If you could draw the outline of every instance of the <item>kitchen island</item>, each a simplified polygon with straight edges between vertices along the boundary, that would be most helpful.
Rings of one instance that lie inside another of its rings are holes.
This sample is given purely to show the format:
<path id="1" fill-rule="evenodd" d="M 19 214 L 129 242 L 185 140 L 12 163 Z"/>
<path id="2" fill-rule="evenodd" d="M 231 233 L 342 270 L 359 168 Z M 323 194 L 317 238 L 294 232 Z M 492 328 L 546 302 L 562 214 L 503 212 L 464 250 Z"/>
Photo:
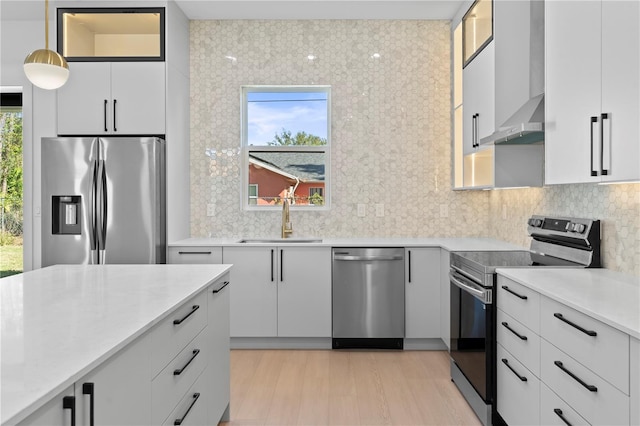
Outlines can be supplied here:
<path id="1" fill-rule="evenodd" d="M 228 414 L 229 394 L 229 291 L 224 289 L 229 282 L 230 265 L 99 265 L 85 266 L 57 265 L 0 279 L 1 327 L 1 424 L 39 424 L 38 418 L 53 401 L 53 421 L 62 424 L 69 421 L 69 413 L 62 410 L 64 397 L 75 397 L 78 418 L 89 410 L 82 392 L 88 376 L 95 385 L 96 417 L 117 409 L 118 393 L 127 394 L 127 376 L 132 373 L 144 393 L 135 397 L 136 416 L 127 417 L 128 412 L 110 413 L 123 422 L 162 423 L 173 415 L 180 417 L 193 405 L 188 390 L 203 382 L 202 401 L 189 415 L 202 415 L 204 420 L 214 423 Z M 111 393 L 100 387 L 100 378 L 105 376 L 121 386 Z M 178 378 L 173 361 L 184 366 L 185 374 Z M 169 371 L 170 381 L 164 380 L 164 371 Z M 189 345 L 194 342 L 201 346 L 192 350 Z M 131 360 L 140 361 L 136 366 Z"/>

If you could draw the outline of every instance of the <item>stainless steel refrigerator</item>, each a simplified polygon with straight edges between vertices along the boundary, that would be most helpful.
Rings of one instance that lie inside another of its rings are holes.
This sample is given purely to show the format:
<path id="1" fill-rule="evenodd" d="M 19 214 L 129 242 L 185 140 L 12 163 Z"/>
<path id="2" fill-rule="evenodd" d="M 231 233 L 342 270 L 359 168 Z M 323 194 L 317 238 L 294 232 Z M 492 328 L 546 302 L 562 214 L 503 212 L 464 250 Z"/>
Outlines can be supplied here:
<path id="1" fill-rule="evenodd" d="M 166 220 L 165 141 L 155 137 L 65 137 L 65 138 L 42 138 L 42 267 L 57 264 L 143 264 L 166 263 Z"/>

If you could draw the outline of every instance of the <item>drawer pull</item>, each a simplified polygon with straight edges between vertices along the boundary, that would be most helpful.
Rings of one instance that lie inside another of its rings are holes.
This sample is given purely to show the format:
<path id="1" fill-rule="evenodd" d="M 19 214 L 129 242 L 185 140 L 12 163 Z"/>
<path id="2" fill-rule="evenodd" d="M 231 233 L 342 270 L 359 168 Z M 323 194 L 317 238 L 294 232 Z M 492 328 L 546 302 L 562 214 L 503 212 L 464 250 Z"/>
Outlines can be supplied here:
<path id="1" fill-rule="evenodd" d="M 596 386 L 587 384 L 573 373 L 563 366 L 563 363 L 560 361 L 554 361 L 554 364 L 564 372 L 574 379 L 575 380 L 580 384 L 591 392 L 597 392 L 597 388 Z"/>
<path id="2" fill-rule="evenodd" d="M 592 330 L 588 330 L 564 318 L 562 314 L 560 313 L 554 313 L 553 316 L 566 323 L 584 333 L 588 335 L 593 337 L 597 336 L 597 332 Z"/>
<path id="3" fill-rule="evenodd" d="M 510 327 L 507 322 L 502 322 L 501 324 L 508 330 L 518 337 L 520 339 L 525 341 L 528 340 L 527 336 L 525 336 L 521 335 Z"/>
<path id="4" fill-rule="evenodd" d="M 63 399 L 63 410 L 67 410 L 67 409 L 71 410 L 70 424 L 71 426 L 75 426 L 76 422 L 75 397 L 73 396 L 64 396 Z"/>
<path id="5" fill-rule="evenodd" d="M 189 413 L 192 408 L 195 404 L 200 396 L 200 393 L 194 393 L 193 396 L 193 401 L 190 405 L 187 410 L 182 417 L 177 419 L 174 421 L 174 425 L 177 426 L 181 425 Z"/>
<path id="6" fill-rule="evenodd" d="M 199 305 L 193 305 L 192 309 L 186 316 L 181 319 L 177 319 L 173 321 L 174 326 L 175 325 L 179 325 L 195 312 L 195 311 L 199 309 Z"/>
<path id="7" fill-rule="evenodd" d="M 183 367 L 179 369 L 174 370 L 173 375 L 180 375 L 189 365 L 196 357 L 200 352 L 200 350 L 198 349 L 194 349 L 192 353 L 193 353 L 193 355 Z"/>
<path id="8" fill-rule="evenodd" d="M 95 384 L 92 382 L 85 382 L 82 387 L 82 391 L 83 395 L 89 395 L 90 399 L 90 403 L 89 404 L 90 408 L 89 413 L 89 426 L 95 426 L 94 405 L 94 390 Z"/>
<path id="9" fill-rule="evenodd" d="M 212 291 L 213 294 L 215 294 L 219 292 L 223 289 L 230 283 L 229 281 L 225 281 L 221 287 Z"/>
<path id="10" fill-rule="evenodd" d="M 568 426 L 572 426 L 572 424 L 565 418 L 561 409 L 556 408 L 552 411 Z"/>
<path id="11" fill-rule="evenodd" d="M 213 253 L 210 251 L 190 251 L 186 252 L 182 251 L 179 251 L 178 254 L 181 255 L 195 254 L 200 255 L 210 255 Z"/>
<path id="12" fill-rule="evenodd" d="M 523 300 L 527 300 L 528 298 L 527 296 L 521 295 L 517 293 L 510 289 L 509 288 L 508 286 L 502 286 L 502 290 L 503 289 L 509 293 L 510 293 Z"/>
<path id="13" fill-rule="evenodd" d="M 506 358 L 502 358 L 502 362 L 518 377 L 521 381 L 526 382 L 527 380 L 527 378 L 518 374 L 515 370 L 511 365 L 509 365 L 508 361 Z"/>

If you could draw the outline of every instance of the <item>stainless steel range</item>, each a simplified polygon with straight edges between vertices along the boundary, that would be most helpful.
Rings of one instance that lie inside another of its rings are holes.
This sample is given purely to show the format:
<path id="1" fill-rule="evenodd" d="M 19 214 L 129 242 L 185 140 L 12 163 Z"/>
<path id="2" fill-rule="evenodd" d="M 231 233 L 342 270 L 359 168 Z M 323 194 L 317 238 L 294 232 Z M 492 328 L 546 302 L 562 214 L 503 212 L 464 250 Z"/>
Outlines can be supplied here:
<path id="1" fill-rule="evenodd" d="M 496 395 L 496 322 L 495 301 L 496 267 L 600 267 L 600 220 L 560 217 L 549 217 L 534 215 L 528 221 L 528 233 L 532 239 L 529 251 L 474 251 L 452 252 L 450 261 L 451 315 L 450 321 L 451 333 L 450 350 L 452 379 L 484 425 L 492 425 L 492 418 L 497 417 L 494 403 Z"/>

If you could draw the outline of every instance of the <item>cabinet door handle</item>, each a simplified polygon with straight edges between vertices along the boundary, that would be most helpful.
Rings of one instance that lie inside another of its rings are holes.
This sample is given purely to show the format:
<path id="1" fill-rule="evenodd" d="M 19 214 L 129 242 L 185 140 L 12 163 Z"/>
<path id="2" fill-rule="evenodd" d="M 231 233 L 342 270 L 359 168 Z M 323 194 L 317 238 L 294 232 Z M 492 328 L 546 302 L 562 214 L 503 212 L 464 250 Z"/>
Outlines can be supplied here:
<path id="1" fill-rule="evenodd" d="M 113 124 L 114 132 L 117 132 L 116 119 L 116 111 L 117 99 L 114 99 L 113 102 Z"/>
<path id="2" fill-rule="evenodd" d="M 479 147 L 480 143 L 479 142 L 479 118 L 480 114 L 478 112 L 476 115 L 476 147 Z"/>
<path id="3" fill-rule="evenodd" d="M 106 99 L 104 99 L 104 106 L 103 110 L 104 122 L 104 131 L 106 132 L 108 131 L 107 124 L 107 108 L 108 100 Z"/>
<path id="4" fill-rule="evenodd" d="M 472 125 L 471 132 L 472 148 L 475 148 L 475 114 L 473 114 L 472 117 Z"/>
<path id="5" fill-rule="evenodd" d="M 509 364 L 507 359 L 503 357 L 501 361 L 522 381 L 526 383 L 527 379 L 525 376 L 521 376 L 518 372 L 516 372 L 514 368 Z"/>
<path id="6" fill-rule="evenodd" d="M 560 361 L 554 361 L 554 364 L 564 372 L 584 387 L 591 392 L 597 392 L 597 387 L 593 385 L 590 385 L 585 382 L 565 367 L 564 367 L 562 362 Z"/>
<path id="7" fill-rule="evenodd" d="M 174 426 L 178 426 L 181 425 L 197 401 L 200 396 L 200 393 L 194 393 L 193 396 L 193 400 L 187 410 L 181 418 L 179 418 L 174 421 Z"/>
<path id="8" fill-rule="evenodd" d="M 527 336 L 525 336 L 521 335 L 509 326 L 507 322 L 502 322 L 501 324 L 508 330 L 518 337 L 520 339 L 525 341 L 528 340 Z"/>
<path id="9" fill-rule="evenodd" d="M 591 176 L 598 176 L 598 171 L 594 169 L 593 161 L 594 153 L 594 134 L 593 127 L 595 122 L 596 124 L 598 120 L 598 116 L 593 116 L 591 117 L 590 118 L 590 150 L 591 166 L 590 164 L 591 170 Z"/>
<path id="10" fill-rule="evenodd" d="M 196 357 L 200 352 L 200 350 L 198 349 L 194 349 L 192 353 L 193 354 L 192 356 L 182 368 L 174 370 L 173 375 L 180 375 L 190 364 Z"/>
<path id="11" fill-rule="evenodd" d="M 219 292 L 223 289 L 230 283 L 229 281 L 225 281 L 222 286 L 217 289 L 215 289 L 211 292 L 214 294 L 218 293 Z"/>
<path id="12" fill-rule="evenodd" d="M 67 396 L 63 397 L 63 410 L 67 410 L 67 409 L 71 410 L 71 419 L 70 424 L 71 426 L 75 426 L 76 415 L 75 410 L 75 397 L 73 396 Z"/>
<path id="13" fill-rule="evenodd" d="M 271 282 L 275 281 L 274 280 L 274 249 L 271 249 Z"/>
<path id="14" fill-rule="evenodd" d="M 187 252 L 179 251 L 178 254 L 181 255 L 197 254 L 202 255 L 210 255 L 213 253 L 210 251 L 191 251 Z"/>
<path id="15" fill-rule="evenodd" d="M 90 401 L 89 422 L 90 426 L 94 426 L 95 425 L 94 418 L 94 383 L 90 382 L 86 382 L 88 383 L 84 383 L 82 387 L 82 391 L 83 395 L 89 395 L 90 397 Z"/>
<path id="16" fill-rule="evenodd" d="M 564 417 L 563 412 L 561 409 L 556 408 L 552 411 L 568 426 L 572 426 L 572 424 Z"/>
<path id="17" fill-rule="evenodd" d="M 503 284 L 502 289 L 503 289 L 509 293 L 523 300 L 527 300 L 528 298 L 527 296 L 523 295 L 521 295 L 512 290 L 507 286 L 504 286 Z"/>
<path id="18" fill-rule="evenodd" d="M 283 251 L 281 248 L 280 253 L 280 282 L 283 282 Z"/>
<path id="19" fill-rule="evenodd" d="M 412 280 L 411 273 L 411 250 L 408 250 L 408 281 L 410 284 Z"/>
<path id="20" fill-rule="evenodd" d="M 192 310 L 185 316 L 183 318 L 174 320 L 173 323 L 174 325 L 178 325 L 182 323 L 184 321 L 196 311 L 199 309 L 199 305 L 193 305 L 192 308 Z"/>
<path id="21" fill-rule="evenodd" d="M 556 313 L 552 314 L 558 319 L 577 329 L 582 332 L 592 337 L 593 337 L 597 336 L 597 332 L 592 330 L 588 330 L 570 321 L 563 317 L 564 316 L 560 313 Z"/>
<path id="22" fill-rule="evenodd" d="M 600 137 L 600 167 L 601 173 L 604 177 L 604 175 L 608 175 L 608 170 L 604 168 L 604 121 L 609 119 L 609 115 L 607 113 L 603 113 L 601 114 Z"/>

